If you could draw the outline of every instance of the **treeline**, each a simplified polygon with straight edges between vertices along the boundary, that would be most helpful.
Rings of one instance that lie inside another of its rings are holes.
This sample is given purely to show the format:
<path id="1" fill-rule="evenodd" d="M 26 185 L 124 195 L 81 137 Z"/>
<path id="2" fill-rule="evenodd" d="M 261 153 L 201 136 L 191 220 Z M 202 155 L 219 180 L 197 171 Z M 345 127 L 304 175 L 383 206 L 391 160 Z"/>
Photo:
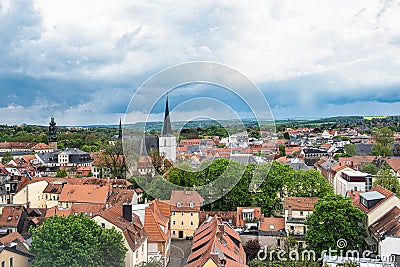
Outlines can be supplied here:
<path id="1" fill-rule="evenodd" d="M 59 127 L 57 128 L 58 138 L 58 146 L 60 149 L 71 148 L 78 148 L 88 152 L 93 152 L 98 151 L 106 146 L 111 137 L 118 134 L 118 128 L 72 128 L 74 129 Z M 31 125 L 12 126 L 2 125 L 0 128 L 0 142 L 25 142 L 48 143 L 48 127 Z"/>
<path id="2" fill-rule="evenodd" d="M 168 181 L 160 177 L 155 177 L 149 180 L 145 177 L 136 177 L 134 182 L 148 193 L 150 198 L 169 199 L 172 190 L 182 190 L 182 188 L 194 189 L 200 193 L 207 203 L 205 210 L 217 210 L 224 211 L 233 210 L 240 206 L 260 206 L 264 214 L 271 215 L 278 211 L 282 210 L 282 201 L 285 196 L 308 197 L 323 197 L 333 193 L 333 189 L 319 172 L 315 170 L 300 171 L 296 171 L 288 165 L 281 164 L 277 162 L 263 165 L 246 165 L 226 159 L 216 159 L 208 167 L 201 166 L 201 170 L 197 171 L 188 165 L 183 165 L 175 166 L 168 172 Z M 207 199 L 219 199 L 212 203 Z"/>

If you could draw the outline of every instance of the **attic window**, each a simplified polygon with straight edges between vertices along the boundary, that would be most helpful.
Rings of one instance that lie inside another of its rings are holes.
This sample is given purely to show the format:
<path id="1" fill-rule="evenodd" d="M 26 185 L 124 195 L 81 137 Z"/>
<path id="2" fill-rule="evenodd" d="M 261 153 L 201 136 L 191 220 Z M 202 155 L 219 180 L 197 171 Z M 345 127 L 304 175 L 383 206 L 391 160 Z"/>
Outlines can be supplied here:
<path id="1" fill-rule="evenodd" d="M 182 206 L 180 202 L 178 202 L 177 205 L 178 209 L 179 208 Z"/>
<path id="2" fill-rule="evenodd" d="M 7 220 L 10 221 L 11 221 L 12 217 L 10 215 Z"/>
<path id="3" fill-rule="evenodd" d="M 192 202 L 190 202 L 190 208 L 194 208 L 194 203 Z"/>

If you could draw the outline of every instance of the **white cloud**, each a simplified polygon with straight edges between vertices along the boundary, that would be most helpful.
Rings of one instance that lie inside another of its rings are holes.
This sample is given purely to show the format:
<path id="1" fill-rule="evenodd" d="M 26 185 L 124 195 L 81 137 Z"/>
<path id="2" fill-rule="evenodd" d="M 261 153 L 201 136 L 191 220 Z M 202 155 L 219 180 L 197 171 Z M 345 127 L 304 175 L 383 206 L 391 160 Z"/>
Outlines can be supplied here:
<path id="1" fill-rule="evenodd" d="M 280 113 L 320 114 L 318 108 L 334 99 L 342 99 L 350 96 L 353 102 L 357 100 L 357 96 L 370 96 L 379 102 L 380 98 L 386 100 L 400 83 L 400 62 L 397 57 L 400 53 L 400 1 L 343 0 L 323 2 L 316 0 L 289 1 L 285 0 L 231 1 L 151 1 L 99 0 L 95 1 L 61 0 L 35 0 L 33 7 L 31 1 L 17 0 L 1 0 L 0 28 L 4 34 L 0 38 L 0 59 L 7 63 L 0 66 L 0 74 L 9 75 L 19 73 L 44 81 L 49 78 L 57 80 L 61 84 L 70 79 L 79 80 L 82 87 L 70 89 L 89 96 L 93 100 L 88 103 L 78 99 L 67 107 L 51 99 L 43 99 L 69 123 L 87 121 L 108 122 L 118 117 L 123 109 L 115 110 L 117 105 L 126 105 L 129 100 L 129 92 L 112 93 L 119 88 L 134 88 L 153 74 L 166 67 L 187 61 L 208 60 L 230 65 L 244 73 L 259 84 L 263 85 L 281 81 L 301 81 L 284 90 L 264 87 L 264 93 L 274 90 L 272 102 L 273 112 Z M 42 123 L 48 112 L 32 119 Z M 26 6 L 24 16 L 19 15 L 20 6 Z M 291 111 L 283 111 L 280 107 L 287 107 L 289 102 Z M 380 110 L 388 110 L 381 104 L 377 105 Z M 36 104 L 31 107 L 23 105 L 24 110 L 32 109 Z M 376 93 L 377 87 L 382 92 Z"/>

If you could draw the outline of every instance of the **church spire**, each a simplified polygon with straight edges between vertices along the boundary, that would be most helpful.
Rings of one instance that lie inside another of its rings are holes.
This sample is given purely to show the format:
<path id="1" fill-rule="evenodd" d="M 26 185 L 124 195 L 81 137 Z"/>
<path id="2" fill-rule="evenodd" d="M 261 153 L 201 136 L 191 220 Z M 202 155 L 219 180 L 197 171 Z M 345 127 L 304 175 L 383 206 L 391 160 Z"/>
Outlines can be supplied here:
<path id="1" fill-rule="evenodd" d="M 120 117 L 119 126 L 119 130 L 118 139 L 121 140 L 122 140 L 122 124 L 121 119 Z"/>
<path id="2" fill-rule="evenodd" d="M 167 96 L 166 101 L 165 114 L 163 128 L 162 135 L 164 136 L 168 136 L 172 135 L 171 123 L 170 120 L 169 112 L 168 97 L 168 93 Z"/>

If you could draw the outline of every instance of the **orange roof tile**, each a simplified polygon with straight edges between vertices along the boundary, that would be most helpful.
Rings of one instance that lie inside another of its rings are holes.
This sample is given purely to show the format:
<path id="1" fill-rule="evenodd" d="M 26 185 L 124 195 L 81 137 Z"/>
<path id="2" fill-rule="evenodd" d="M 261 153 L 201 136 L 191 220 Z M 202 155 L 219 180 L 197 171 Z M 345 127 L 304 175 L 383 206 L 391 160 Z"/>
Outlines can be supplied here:
<path id="1" fill-rule="evenodd" d="M 124 218 L 123 219 L 122 212 L 122 205 L 115 205 L 105 210 L 100 212 L 98 215 L 106 220 L 112 224 L 116 227 L 122 230 L 124 236 L 130 248 L 134 251 L 146 240 L 148 236 L 139 218 L 136 214 L 132 213 L 132 222 L 130 222 Z"/>
<path id="2" fill-rule="evenodd" d="M 21 242 L 23 242 L 26 240 L 17 232 L 13 232 L 1 238 L 0 239 L 0 243 L 3 244 L 9 243 L 13 242 L 17 240 Z"/>
<path id="3" fill-rule="evenodd" d="M 373 208 L 368 209 L 363 205 L 361 204 L 360 199 L 360 193 L 364 193 L 360 191 L 348 191 L 347 194 L 348 197 L 351 198 L 353 205 L 357 206 L 360 209 L 364 212 L 368 214 L 369 213 L 381 205 L 386 201 L 393 196 L 396 196 L 393 192 L 382 187 L 378 185 L 371 189 L 369 192 L 371 192 L 375 191 L 380 193 L 386 197 L 384 198 L 372 207 Z"/>
<path id="4" fill-rule="evenodd" d="M 189 191 L 173 190 L 171 193 L 171 197 L 170 201 L 171 207 L 171 211 L 185 211 L 185 210 L 189 211 L 193 210 L 194 211 L 199 211 L 204 202 L 204 200 L 198 192 L 194 191 Z M 194 207 L 190 207 L 190 203 L 192 203 Z M 178 207 L 178 202 L 180 205 L 180 207 Z"/>
<path id="5" fill-rule="evenodd" d="M 109 192 L 109 187 L 105 186 L 89 185 L 77 185 L 65 184 L 59 198 L 59 202 L 85 203 L 99 203 L 99 204 L 103 203 L 105 204 L 107 200 Z"/>
<path id="6" fill-rule="evenodd" d="M 11 205 L 13 206 L 8 206 L 0 207 L 1 210 L 2 208 L 2 212 L 0 215 L 0 227 L 17 227 L 17 226 L 21 219 L 21 215 L 23 214 L 24 208 L 22 205 Z"/>
<path id="7" fill-rule="evenodd" d="M 148 242 L 167 242 L 169 238 L 169 231 L 168 227 L 169 221 L 169 216 L 165 217 L 161 212 L 158 206 L 156 201 L 148 203 L 150 204 L 145 208 L 145 216 L 144 227 L 149 237 Z M 160 227 L 162 226 L 165 230 Z"/>
<path id="8" fill-rule="evenodd" d="M 186 267 L 194 267 L 203 266 L 210 258 L 219 265 L 219 258 L 226 258 L 226 267 L 246 267 L 246 256 L 238 234 L 227 224 L 223 223 L 219 217 L 211 217 L 203 223 L 195 232 L 192 246 L 192 250 L 187 261 Z"/>
<path id="9" fill-rule="evenodd" d="M 273 231 L 275 232 L 285 229 L 285 218 L 275 217 L 265 217 L 267 218 L 262 217 L 260 223 L 260 230 L 263 231 Z"/>
<path id="10" fill-rule="evenodd" d="M 284 202 L 285 210 L 287 210 L 290 208 L 293 210 L 298 210 L 309 211 L 314 210 L 314 206 L 315 204 L 318 200 L 318 198 L 314 197 L 285 197 Z"/>

